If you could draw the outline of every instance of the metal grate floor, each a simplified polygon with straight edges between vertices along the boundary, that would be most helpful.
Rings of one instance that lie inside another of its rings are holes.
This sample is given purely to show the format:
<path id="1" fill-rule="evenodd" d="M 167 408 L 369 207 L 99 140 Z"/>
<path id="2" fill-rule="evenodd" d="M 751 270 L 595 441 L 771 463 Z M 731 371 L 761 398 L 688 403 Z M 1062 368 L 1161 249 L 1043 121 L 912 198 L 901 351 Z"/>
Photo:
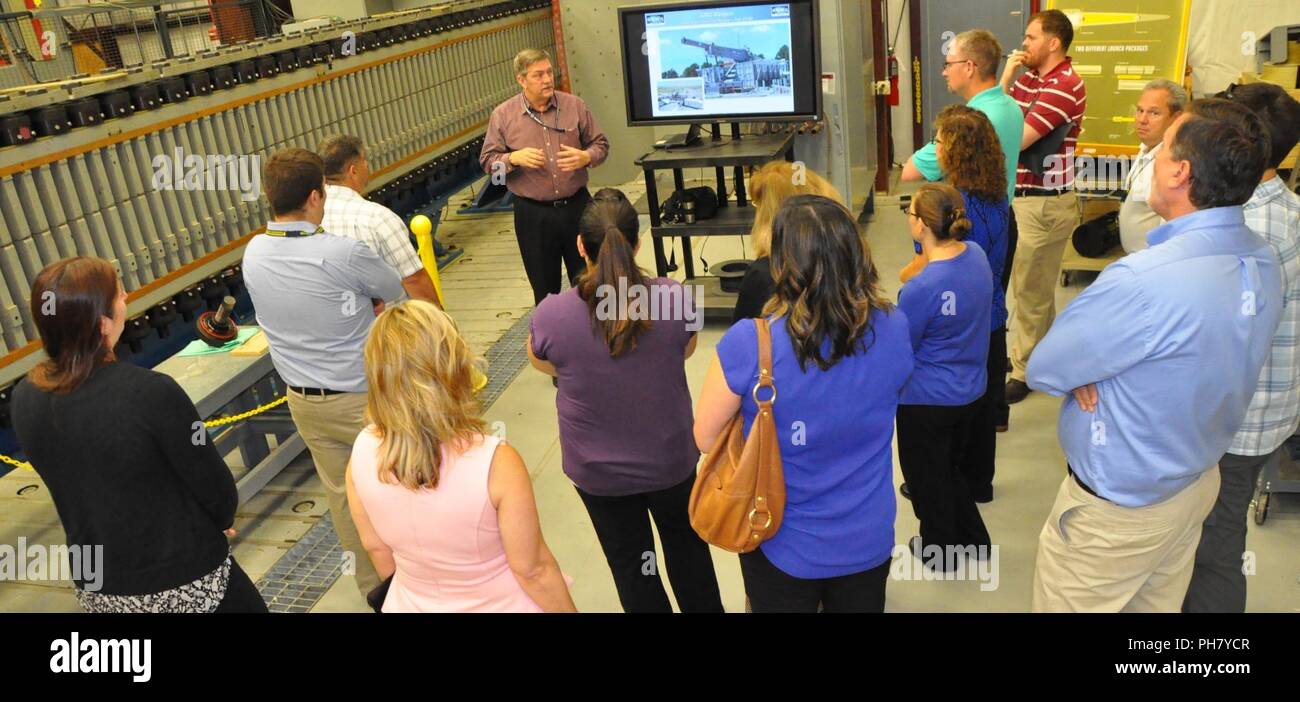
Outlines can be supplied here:
<path id="1" fill-rule="evenodd" d="M 306 613 L 321 599 L 341 573 L 343 554 L 330 518 L 322 516 L 294 546 L 258 581 L 257 586 L 270 611 L 282 613 Z"/>

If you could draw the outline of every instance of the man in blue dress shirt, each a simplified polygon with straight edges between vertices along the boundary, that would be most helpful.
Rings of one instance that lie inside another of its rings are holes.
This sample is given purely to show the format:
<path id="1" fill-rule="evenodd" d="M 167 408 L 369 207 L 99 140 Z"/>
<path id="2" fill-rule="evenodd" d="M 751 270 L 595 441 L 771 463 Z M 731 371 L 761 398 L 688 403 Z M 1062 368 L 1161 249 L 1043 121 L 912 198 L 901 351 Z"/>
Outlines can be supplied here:
<path id="1" fill-rule="evenodd" d="M 1059 416 L 1058 436 L 1070 468 L 1040 536 L 1032 600 L 1033 611 L 1179 611 L 1189 583 L 1202 523 L 1214 504 L 1220 483 L 1217 464 L 1242 422 L 1283 310 L 1281 272 L 1269 244 L 1245 226 L 1242 210 L 1264 170 L 1267 154 L 1262 123 L 1248 110 L 1220 99 L 1195 102 L 1167 131 L 1156 161 L 1149 204 L 1167 222 L 1148 233 L 1150 247 L 1110 265 L 1063 313 L 1031 356 L 1026 375 L 1031 388 L 1066 397 Z"/>
<path id="2" fill-rule="evenodd" d="M 399 301 L 404 291 L 399 273 L 362 241 L 329 233 L 322 228 L 327 192 L 322 158 L 299 147 L 277 151 L 268 159 L 263 180 L 273 219 L 246 247 L 243 260 L 244 277 L 275 368 L 288 387 L 287 404 L 294 424 L 311 453 L 321 484 L 327 493 L 332 521 L 344 554 L 344 573 L 352 572 L 363 596 L 381 582 L 354 524 L 348 506 L 345 475 L 354 439 L 366 425 L 367 387 L 363 351 L 368 334 L 383 303 Z"/>

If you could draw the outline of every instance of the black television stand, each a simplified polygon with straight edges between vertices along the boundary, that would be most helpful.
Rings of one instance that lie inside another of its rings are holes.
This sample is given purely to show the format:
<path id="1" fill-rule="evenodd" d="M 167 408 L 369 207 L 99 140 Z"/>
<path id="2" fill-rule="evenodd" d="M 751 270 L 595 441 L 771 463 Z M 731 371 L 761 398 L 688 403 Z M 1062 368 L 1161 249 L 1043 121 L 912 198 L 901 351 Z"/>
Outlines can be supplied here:
<path id="1" fill-rule="evenodd" d="M 718 276 L 697 277 L 690 237 L 723 236 L 749 236 L 756 214 L 746 195 L 744 172 L 745 167 L 759 167 L 774 160 L 794 161 L 793 144 L 795 136 L 792 132 L 740 136 L 738 126 L 733 126 L 731 137 L 725 137 L 715 128 L 715 139 L 692 146 L 668 150 L 653 150 L 634 161 L 643 171 L 646 187 L 645 205 L 651 224 L 650 232 L 654 248 L 656 275 L 663 278 L 670 272 L 663 239 L 680 238 L 684 258 L 685 284 L 704 286 L 704 318 L 729 321 L 736 301 L 735 293 L 722 292 Z M 674 191 L 686 190 L 684 170 L 711 167 L 715 171 L 719 210 L 713 218 L 689 224 L 663 221 L 656 171 L 672 170 Z M 734 202 L 728 198 L 727 167 L 732 167 Z"/>

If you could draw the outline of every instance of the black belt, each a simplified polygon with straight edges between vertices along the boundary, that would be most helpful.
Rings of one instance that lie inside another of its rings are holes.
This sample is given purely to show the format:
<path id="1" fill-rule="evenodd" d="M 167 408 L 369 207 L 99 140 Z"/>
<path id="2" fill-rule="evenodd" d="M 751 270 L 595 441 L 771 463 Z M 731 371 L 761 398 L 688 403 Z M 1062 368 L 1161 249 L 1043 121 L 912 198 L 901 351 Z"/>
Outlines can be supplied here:
<path id="1" fill-rule="evenodd" d="M 1049 190 L 1034 188 L 1016 188 L 1014 192 L 1016 197 L 1031 197 L 1054 196 L 1063 195 L 1072 191 L 1069 189 L 1063 189 Z"/>
<path id="2" fill-rule="evenodd" d="M 1079 478 L 1077 475 L 1067 463 L 1067 471 L 1072 479 L 1087 493 L 1104 501 L 1110 502 L 1112 501 L 1100 495 Z"/>
<path id="3" fill-rule="evenodd" d="M 536 200 L 515 194 L 515 199 L 537 206 L 544 207 L 559 208 L 566 207 L 570 204 L 589 197 L 589 193 L 585 190 L 581 190 L 576 193 L 565 198 L 557 199 L 548 201 Z"/>
<path id="4" fill-rule="evenodd" d="M 326 396 L 340 394 L 346 394 L 346 391 L 340 391 L 327 389 L 291 386 L 288 385 L 289 389 L 300 394 L 310 396 Z"/>

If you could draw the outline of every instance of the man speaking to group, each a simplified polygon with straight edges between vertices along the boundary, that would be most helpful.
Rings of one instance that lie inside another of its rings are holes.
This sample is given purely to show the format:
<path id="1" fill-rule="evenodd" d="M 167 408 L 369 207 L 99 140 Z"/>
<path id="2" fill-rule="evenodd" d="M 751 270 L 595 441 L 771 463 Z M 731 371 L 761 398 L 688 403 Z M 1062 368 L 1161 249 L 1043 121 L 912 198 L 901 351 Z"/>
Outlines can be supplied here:
<path id="1" fill-rule="evenodd" d="M 527 48 L 515 56 L 514 67 L 522 92 L 495 107 L 488 125 L 480 158 L 480 166 L 498 183 L 501 175 L 514 198 L 515 232 L 535 304 L 561 289 L 560 267 L 562 260 L 571 284 L 586 267 L 575 245 L 579 220 L 589 200 L 587 168 L 599 166 L 608 155 L 608 141 L 584 102 L 576 96 L 554 90 L 554 72 L 547 51 Z"/>

